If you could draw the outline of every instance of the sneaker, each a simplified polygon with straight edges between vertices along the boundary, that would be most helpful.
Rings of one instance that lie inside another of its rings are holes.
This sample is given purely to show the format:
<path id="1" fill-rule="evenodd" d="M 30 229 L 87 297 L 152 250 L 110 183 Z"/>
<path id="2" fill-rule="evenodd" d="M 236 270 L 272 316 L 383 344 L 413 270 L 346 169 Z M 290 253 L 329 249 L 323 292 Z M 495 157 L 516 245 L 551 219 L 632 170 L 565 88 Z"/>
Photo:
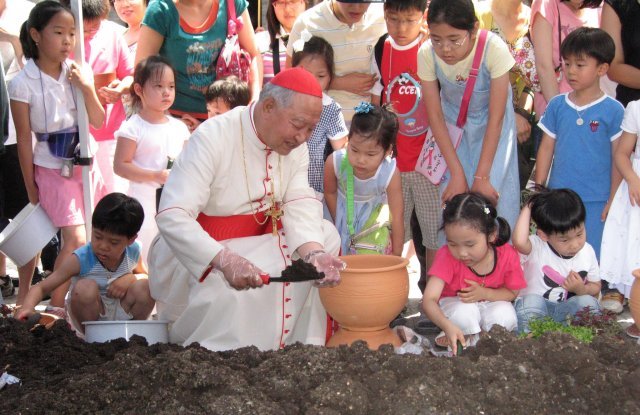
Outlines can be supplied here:
<path id="1" fill-rule="evenodd" d="M 10 276 L 6 275 L 4 276 L 0 276 L 0 291 L 2 295 L 3 298 L 7 298 L 13 296 L 15 293 L 15 288 L 11 279 Z"/>
<path id="2" fill-rule="evenodd" d="M 40 272 L 40 270 L 36 267 L 34 271 L 31 284 L 32 286 L 40 282 L 53 272 L 50 271 L 46 271 Z M 19 278 L 17 277 L 12 277 L 14 287 L 19 287 Z"/>
<path id="3" fill-rule="evenodd" d="M 600 304 L 603 309 L 608 310 L 616 314 L 619 314 L 623 312 L 624 295 L 614 289 L 604 294 L 600 300 Z"/>

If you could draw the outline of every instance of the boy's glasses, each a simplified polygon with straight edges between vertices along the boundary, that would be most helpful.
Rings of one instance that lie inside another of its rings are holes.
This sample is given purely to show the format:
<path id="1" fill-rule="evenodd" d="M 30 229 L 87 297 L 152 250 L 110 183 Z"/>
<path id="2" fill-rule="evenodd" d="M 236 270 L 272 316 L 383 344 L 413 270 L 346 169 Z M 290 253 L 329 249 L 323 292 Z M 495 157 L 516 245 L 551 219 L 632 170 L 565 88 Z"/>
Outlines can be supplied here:
<path id="1" fill-rule="evenodd" d="M 282 0 L 278 1 L 274 1 L 273 4 L 276 9 L 283 10 L 286 8 L 295 8 L 301 6 L 305 4 L 305 0 Z"/>
<path id="2" fill-rule="evenodd" d="M 405 26 L 412 28 L 420 24 L 421 24 L 422 19 L 415 19 L 407 20 L 401 19 L 394 17 L 385 17 L 385 22 L 386 20 L 387 25 L 396 27 Z"/>
<path id="3" fill-rule="evenodd" d="M 468 32 L 462 40 L 454 41 L 447 41 L 435 40 L 431 39 L 431 42 L 433 46 L 439 49 L 443 49 L 447 47 L 451 50 L 455 50 L 461 47 L 469 36 Z"/>

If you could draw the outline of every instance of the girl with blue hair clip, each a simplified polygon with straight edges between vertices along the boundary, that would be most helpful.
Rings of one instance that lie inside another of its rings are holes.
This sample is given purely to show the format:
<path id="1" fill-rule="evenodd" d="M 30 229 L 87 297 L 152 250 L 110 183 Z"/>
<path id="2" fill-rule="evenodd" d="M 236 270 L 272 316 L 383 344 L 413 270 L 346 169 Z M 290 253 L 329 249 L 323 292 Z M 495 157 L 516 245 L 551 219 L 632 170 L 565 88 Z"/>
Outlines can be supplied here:
<path id="1" fill-rule="evenodd" d="M 404 239 L 403 210 L 403 198 L 400 174 L 397 168 L 395 159 L 391 158 L 392 147 L 398 130 L 397 116 L 386 106 L 379 106 L 363 102 L 356 107 L 349 134 L 349 142 L 347 148 L 336 151 L 327 159 L 324 172 L 324 181 L 325 201 L 342 240 L 342 255 L 357 254 L 390 254 L 401 256 Z"/>

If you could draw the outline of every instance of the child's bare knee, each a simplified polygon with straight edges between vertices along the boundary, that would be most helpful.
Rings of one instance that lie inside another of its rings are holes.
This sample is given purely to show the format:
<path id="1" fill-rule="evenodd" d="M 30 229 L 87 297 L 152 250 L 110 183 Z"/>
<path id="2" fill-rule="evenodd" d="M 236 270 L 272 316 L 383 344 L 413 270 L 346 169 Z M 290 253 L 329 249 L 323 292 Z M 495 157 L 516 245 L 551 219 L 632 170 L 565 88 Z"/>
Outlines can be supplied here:
<path id="1" fill-rule="evenodd" d="M 148 280 L 143 279 L 137 281 L 130 286 L 124 301 L 121 303 L 127 303 L 130 307 L 134 305 L 141 307 L 146 307 L 151 306 L 152 308 L 154 303 L 155 305 L 155 300 L 151 296 L 149 288 Z"/>
<path id="2" fill-rule="evenodd" d="M 71 295 L 71 301 L 77 301 L 85 303 L 93 302 L 98 298 L 99 294 L 99 289 L 98 285 L 95 280 L 85 279 L 78 280 L 73 289 Z"/>

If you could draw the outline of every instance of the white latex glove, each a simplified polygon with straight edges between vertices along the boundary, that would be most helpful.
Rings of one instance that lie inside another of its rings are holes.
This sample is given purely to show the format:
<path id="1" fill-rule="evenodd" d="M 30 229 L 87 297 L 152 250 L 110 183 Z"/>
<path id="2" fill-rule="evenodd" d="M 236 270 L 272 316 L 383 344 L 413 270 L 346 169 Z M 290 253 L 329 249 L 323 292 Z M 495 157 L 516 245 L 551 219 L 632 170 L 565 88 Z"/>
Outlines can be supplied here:
<path id="1" fill-rule="evenodd" d="M 317 287 L 332 287 L 338 285 L 340 282 L 340 272 L 346 268 L 346 264 L 341 260 L 322 250 L 315 250 L 305 256 L 304 261 L 314 265 L 317 271 L 325 274 L 324 278 L 320 280 L 314 280 L 313 285 Z"/>
<path id="2" fill-rule="evenodd" d="M 225 278 L 233 288 L 240 290 L 259 287 L 263 285 L 263 282 L 259 275 L 265 273 L 250 261 L 227 248 L 225 248 L 214 257 L 212 262 L 214 266 L 222 272 Z"/>

